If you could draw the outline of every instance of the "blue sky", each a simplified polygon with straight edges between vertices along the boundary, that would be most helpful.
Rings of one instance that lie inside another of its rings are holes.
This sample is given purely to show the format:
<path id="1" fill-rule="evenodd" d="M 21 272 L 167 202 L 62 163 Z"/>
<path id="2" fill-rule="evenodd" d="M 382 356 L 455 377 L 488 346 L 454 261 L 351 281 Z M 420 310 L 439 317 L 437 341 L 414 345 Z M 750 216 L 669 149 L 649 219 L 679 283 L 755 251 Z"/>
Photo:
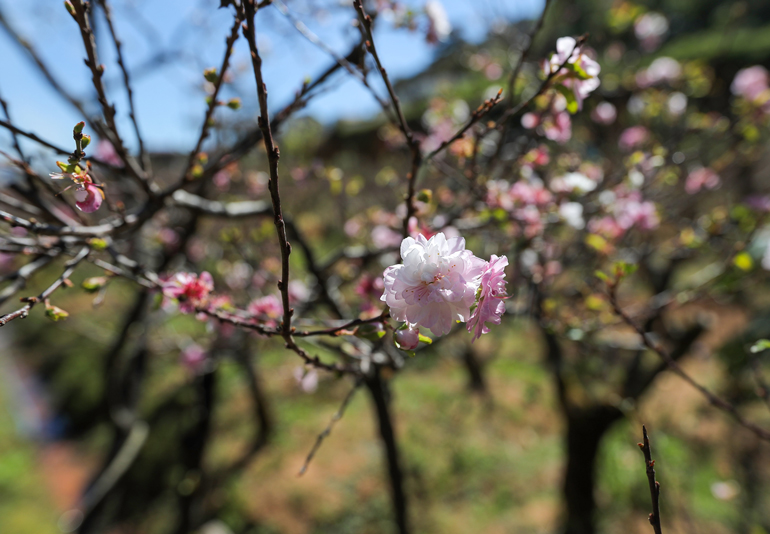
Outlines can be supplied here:
<path id="1" fill-rule="evenodd" d="M 145 142 L 152 150 L 188 150 L 194 144 L 205 109 L 202 70 L 220 64 L 225 38 L 233 19 L 229 10 L 217 8 L 219 0 L 113 0 L 114 22 L 123 42 L 123 52 L 132 75 L 137 112 Z M 95 106 L 89 72 L 82 61 L 84 54 L 77 27 L 58 0 L 0 0 L 0 8 L 13 27 L 36 48 L 53 73 L 70 92 Z M 69 149 L 72 126 L 83 118 L 50 88 L 23 51 L 0 28 L 0 94 L 9 104 L 13 123 Z M 257 23 L 258 41 L 264 57 L 264 74 L 273 111 L 290 100 L 305 78 L 313 77 L 329 66 L 331 58 L 300 36 L 289 21 L 272 6 L 259 12 Z M 442 0 L 452 24 L 466 40 L 480 40 L 496 22 L 538 17 L 544 0 Z M 355 15 L 348 1 L 332 0 L 286 0 L 289 10 L 337 52 L 345 54 L 355 40 L 356 30 L 349 24 Z M 374 35 L 383 62 L 393 78 L 410 76 L 428 66 L 437 50 L 424 41 L 424 32 L 408 32 L 382 20 Z M 304 112 L 326 123 L 342 118 L 366 117 L 378 111 L 377 103 L 353 78 L 339 76 L 330 90 L 314 100 Z M 97 31 L 100 60 L 105 66 L 110 100 L 116 104 L 121 131 L 128 145 L 135 146 L 119 70 L 105 23 Z M 246 43 L 242 37 L 237 41 L 232 64 L 235 81 L 223 96 L 243 95 L 245 107 L 237 112 L 221 108 L 217 113 L 242 113 L 247 119 L 254 114 L 255 96 Z M 146 69 L 147 62 L 162 50 L 176 50 L 181 54 L 159 68 Z M 0 149 L 7 149 L 11 140 L 6 131 L 0 131 Z M 405 4 L 418 11 L 424 4 L 424 0 L 405 0 Z"/>

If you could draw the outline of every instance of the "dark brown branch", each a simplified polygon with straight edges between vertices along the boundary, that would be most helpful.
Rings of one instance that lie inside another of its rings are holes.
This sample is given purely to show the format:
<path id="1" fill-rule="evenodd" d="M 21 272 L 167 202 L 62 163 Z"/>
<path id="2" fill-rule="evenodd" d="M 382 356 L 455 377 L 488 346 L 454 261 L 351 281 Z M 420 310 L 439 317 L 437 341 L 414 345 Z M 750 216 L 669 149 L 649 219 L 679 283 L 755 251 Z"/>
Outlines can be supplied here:
<path id="1" fill-rule="evenodd" d="M 362 381 L 359 377 L 355 382 L 353 386 L 344 399 L 338 410 L 333 416 L 328 425 L 318 436 L 313 446 L 307 456 L 305 461 L 298 474 L 298 476 L 302 476 L 307 470 L 310 463 L 324 441 L 330 434 L 334 426 L 343 416 L 347 408 L 358 389 L 362 385 Z"/>
<path id="2" fill-rule="evenodd" d="M 393 87 L 386 70 L 381 62 L 374 42 L 372 30 L 372 18 L 365 13 L 361 0 L 354 0 L 353 5 L 359 17 L 359 24 L 361 24 L 367 38 L 366 45 L 375 62 L 385 84 L 398 120 L 398 125 L 406 139 L 407 144 L 412 154 L 411 170 L 407 176 L 408 187 L 405 200 L 406 212 L 403 223 L 403 236 L 407 237 L 409 233 L 409 222 L 416 212 L 414 202 L 417 174 L 422 164 L 422 156 L 419 142 L 414 136 L 406 120 L 398 98 Z"/>
<path id="3" fill-rule="evenodd" d="M 98 63 L 96 44 L 87 12 L 90 8 L 90 4 L 84 4 L 82 0 L 70 0 L 75 12 L 74 18 L 78 25 L 87 56 L 86 63 L 92 74 L 92 83 L 96 91 L 108 129 L 107 136 L 114 147 L 117 154 L 131 175 L 138 180 L 147 194 L 154 197 L 159 190 L 127 150 L 120 136 L 115 119 L 116 111 L 114 106 L 109 103 L 102 80 L 104 72 L 104 66 Z"/>
<path id="4" fill-rule="evenodd" d="M 122 43 L 118 37 L 114 27 L 111 14 L 111 10 L 106 0 L 98 0 L 103 10 L 114 45 L 116 49 L 118 63 L 123 75 L 124 85 L 127 93 L 129 108 L 129 116 L 133 124 L 138 145 L 139 153 L 139 160 L 140 164 L 145 171 L 149 169 L 150 162 L 147 154 L 145 151 L 143 138 L 140 131 L 136 114 L 133 96 L 133 91 L 129 73 L 122 54 Z"/>
<path id="5" fill-rule="evenodd" d="M 194 148 L 188 156 L 188 161 L 183 174 L 183 179 L 188 180 L 194 179 L 191 173 L 202 147 L 203 143 L 208 136 L 210 125 L 211 127 L 213 113 L 218 105 L 217 97 L 224 82 L 226 72 L 228 68 L 234 44 L 239 35 L 239 27 L 241 23 L 241 17 L 237 13 L 229 35 L 226 40 L 226 45 L 224 54 L 220 68 L 217 72 L 217 78 L 214 84 L 214 92 L 210 95 L 208 105 L 201 128 L 200 134 Z"/>
<path id="6" fill-rule="evenodd" d="M 508 86 L 508 93 L 507 98 L 509 106 L 513 106 L 515 95 L 515 87 L 518 77 L 523 66 L 526 61 L 533 46 L 535 38 L 542 28 L 551 0 L 546 0 L 543 10 L 534 28 L 529 36 L 529 41 L 518 60 L 516 66 L 509 77 Z"/>
<path id="7" fill-rule="evenodd" d="M 655 480 L 655 472 L 654 468 L 655 462 L 651 456 L 651 447 L 646 428 L 643 424 L 643 443 L 637 443 L 644 455 L 646 467 L 646 472 L 648 480 L 652 503 L 653 512 L 649 516 L 649 521 L 654 530 L 655 534 L 662 534 L 660 516 L 659 500 L 660 492 L 660 483 Z"/>
<path id="8" fill-rule="evenodd" d="M 394 429 L 389 404 L 388 393 L 385 382 L 383 381 L 379 367 L 375 365 L 371 376 L 365 378 L 365 383 L 373 401 L 377 418 L 379 433 L 386 453 L 387 467 L 395 518 L 396 527 L 399 534 L 408 534 L 410 530 L 408 526 L 408 516 L 406 495 L 404 489 L 404 477 L 400 464 L 399 453 Z"/>
<path id="9" fill-rule="evenodd" d="M 710 404 L 722 410 L 728 414 L 739 424 L 752 432 L 761 439 L 770 441 L 770 431 L 763 428 L 745 419 L 735 406 L 719 397 L 696 381 L 685 372 L 677 361 L 673 359 L 669 353 L 649 337 L 648 333 L 638 326 L 618 304 L 616 293 L 617 284 L 612 284 L 609 289 L 609 299 L 614 311 L 622 320 L 639 334 L 644 345 L 658 355 L 672 372 L 680 377 L 697 390 L 707 399 Z"/>

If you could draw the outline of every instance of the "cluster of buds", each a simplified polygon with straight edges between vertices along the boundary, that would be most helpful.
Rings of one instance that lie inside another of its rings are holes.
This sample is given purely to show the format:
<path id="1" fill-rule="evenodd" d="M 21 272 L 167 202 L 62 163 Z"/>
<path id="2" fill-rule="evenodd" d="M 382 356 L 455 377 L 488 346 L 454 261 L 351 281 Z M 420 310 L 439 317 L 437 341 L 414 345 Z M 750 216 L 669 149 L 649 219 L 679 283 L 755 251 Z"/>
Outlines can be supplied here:
<path id="1" fill-rule="evenodd" d="M 56 162 L 61 172 L 50 173 L 51 179 L 63 179 L 67 178 L 72 180 L 76 189 L 75 196 L 77 208 L 86 213 L 92 213 L 99 209 L 104 199 L 104 193 L 101 185 L 95 184 L 90 174 L 90 162 L 81 167 L 81 161 L 85 156 L 84 150 L 91 142 L 91 137 L 82 133 L 85 122 L 80 122 L 73 128 L 73 137 L 77 147 L 66 163 L 60 161 Z M 74 186 L 69 186 L 61 192 L 65 191 Z"/>

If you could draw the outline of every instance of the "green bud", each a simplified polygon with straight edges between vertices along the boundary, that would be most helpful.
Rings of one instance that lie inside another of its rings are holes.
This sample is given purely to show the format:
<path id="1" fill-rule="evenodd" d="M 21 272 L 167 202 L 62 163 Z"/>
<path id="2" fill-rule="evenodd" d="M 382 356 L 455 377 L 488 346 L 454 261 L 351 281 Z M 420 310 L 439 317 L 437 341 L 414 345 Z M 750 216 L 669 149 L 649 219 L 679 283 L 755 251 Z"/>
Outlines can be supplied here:
<path id="1" fill-rule="evenodd" d="M 107 284 L 108 279 L 105 275 L 101 277 L 92 277 L 87 279 L 82 282 L 82 288 L 86 291 L 90 293 L 96 292 L 102 288 Z"/>
<path id="2" fill-rule="evenodd" d="M 70 170 L 71 166 L 63 162 L 59 161 L 57 161 L 56 164 L 60 169 L 63 172 L 70 172 Z"/>
<path id="3" fill-rule="evenodd" d="M 62 309 L 56 306 L 50 304 L 46 302 L 46 314 L 51 320 L 56 321 L 66 319 L 69 315 L 69 313 Z"/>
<path id="4" fill-rule="evenodd" d="M 203 165 L 206 165 L 208 162 L 208 157 L 207 153 L 203 152 L 199 152 L 197 156 L 198 162 Z"/>
<path id="5" fill-rule="evenodd" d="M 205 79 L 211 83 L 216 83 L 218 79 L 216 68 L 213 67 L 208 69 L 204 70 L 203 74 Z"/>
<path id="6" fill-rule="evenodd" d="M 107 247 L 107 241 L 101 238 L 90 238 L 87 242 L 92 249 L 96 251 L 104 251 Z"/>
<path id="7" fill-rule="evenodd" d="M 203 174 L 204 170 L 201 164 L 196 164 L 192 167 L 191 172 L 191 176 L 194 178 L 200 178 Z"/>
<path id="8" fill-rule="evenodd" d="M 430 203 L 432 199 L 432 191 L 429 189 L 423 189 L 417 193 L 416 198 L 419 201 L 426 203 Z"/>
<path id="9" fill-rule="evenodd" d="M 86 122 L 82 121 L 78 123 L 77 123 L 74 128 L 73 131 L 76 135 L 77 134 L 81 133 L 85 125 L 85 123 Z"/>
<path id="10" fill-rule="evenodd" d="M 233 98 L 227 102 L 227 107 L 233 110 L 237 110 L 240 109 L 241 105 L 241 100 L 238 98 Z"/>
<path id="11" fill-rule="evenodd" d="M 74 7 L 71 3 L 70 1 L 66 0 L 64 3 L 65 7 L 71 16 L 76 16 L 76 13 Z"/>
<path id="12" fill-rule="evenodd" d="M 91 141 L 91 137 L 88 135 L 83 135 L 81 142 L 81 150 L 84 149 L 89 145 Z"/>

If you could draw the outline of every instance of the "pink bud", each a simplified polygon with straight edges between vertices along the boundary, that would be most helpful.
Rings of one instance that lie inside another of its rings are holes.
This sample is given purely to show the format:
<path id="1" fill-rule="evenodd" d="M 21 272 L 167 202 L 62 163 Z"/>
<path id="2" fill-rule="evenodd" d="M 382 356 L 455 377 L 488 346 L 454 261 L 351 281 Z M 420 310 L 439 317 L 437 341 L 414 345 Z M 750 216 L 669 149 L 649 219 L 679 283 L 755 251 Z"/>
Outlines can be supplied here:
<path id="1" fill-rule="evenodd" d="M 395 338 L 401 349 L 406 350 L 413 350 L 419 345 L 419 329 L 412 326 L 409 326 L 408 328 L 396 331 Z"/>

